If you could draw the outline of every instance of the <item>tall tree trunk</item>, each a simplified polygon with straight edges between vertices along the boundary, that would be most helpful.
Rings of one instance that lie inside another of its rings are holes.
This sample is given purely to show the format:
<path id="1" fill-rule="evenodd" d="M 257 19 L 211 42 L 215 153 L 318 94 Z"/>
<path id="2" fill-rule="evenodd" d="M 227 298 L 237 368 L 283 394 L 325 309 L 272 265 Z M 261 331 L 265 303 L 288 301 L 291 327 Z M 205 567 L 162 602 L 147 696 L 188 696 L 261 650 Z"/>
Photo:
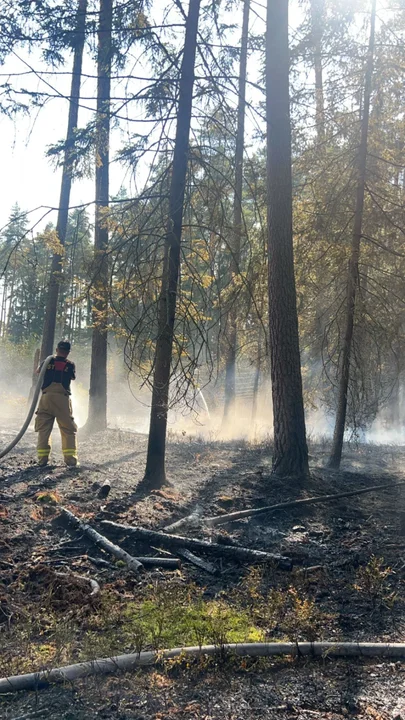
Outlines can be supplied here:
<path id="1" fill-rule="evenodd" d="M 259 388 L 261 376 L 262 354 L 261 331 L 259 327 L 259 334 L 257 352 L 257 357 L 254 380 L 253 388 L 252 409 L 252 413 L 251 418 L 253 431 L 255 425 L 257 413 L 257 405 Z"/>
<path id="2" fill-rule="evenodd" d="M 169 390 L 177 294 L 180 265 L 180 253 L 185 189 L 188 159 L 196 49 L 200 4 L 201 0 L 190 0 L 186 28 L 184 51 L 181 68 L 177 122 L 169 201 L 169 214 L 165 239 L 165 251 L 162 282 L 159 298 L 158 334 L 155 352 L 155 363 L 146 469 L 143 484 L 148 489 L 160 487 L 166 482 L 165 465 L 165 453 Z"/>
<path id="3" fill-rule="evenodd" d="M 301 374 L 293 248 L 292 219 L 291 134 L 290 120 L 288 18 L 288 0 L 268 0 L 267 14 L 266 61 L 267 156 L 268 210 L 269 314 L 269 330 L 274 428 L 274 443 L 273 472 L 282 477 L 304 477 L 309 474 Z"/>
<path id="4" fill-rule="evenodd" d="M 311 30 L 313 50 L 315 81 L 315 103 L 316 125 L 318 141 L 323 141 L 325 136 L 324 96 L 323 85 L 322 48 L 323 23 L 324 19 L 324 0 L 311 0 L 310 4 L 311 24 Z"/>
<path id="5" fill-rule="evenodd" d="M 230 266 L 233 283 L 240 271 L 242 224 L 242 205 L 243 169 L 245 115 L 246 93 L 247 58 L 249 23 L 250 0 L 244 0 L 239 77 L 237 125 L 235 156 L 234 197 L 233 208 L 233 233 L 231 247 L 231 262 Z M 236 362 L 237 350 L 237 304 L 234 298 L 228 316 L 228 331 L 226 340 L 227 346 L 225 385 L 224 425 L 226 423 L 234 407 L 235 395 Z"/>
<path id="6" fill-rule="evenodd" d="M 8 307 L 7 319 L 6 324 L 6 336 L 9 332 L 10 328 L 12 319 L 15 313 L 14 306 L 14 292 L 16 283 L 17 263 L 17 258 L 16 251 L 14 251 L 14 260 L 11 281 L 9 299 L 10 299 Z"/>
<path id="7" fill-rule="evenodd" d="M 376 0 L 372 0 L 371 23 L 365 78 L 363 112 L 361 128 L 361 136 L 358 157 L 358 175 L 355 212 L 351 248 L 351 255 L 349 263 L 347 285 L 346 326 L 341 356 L 337 411 L 332 448 L 329 464 L 331 468 L 339 468 L 342 454 L 347 408 L 347 400 L 350 372 L 350 362 L 353 336 L 356 299 L 359 275 L 359 261 L 361 240 L 366 178 L 368 134 L 374 60 L 376 5 Z"/>
<path id="8" fill-rule="evenodd" d="M 59 206 L 56 230 L 60 244 L 64 248 L 66 236 L 72 180 L 72 156 L 74 152 L 75 140 L 75 132 L 77 128 L 81 80 L 83 54 L 85 39 L 85 29 L 87 6 L 87 0 L 79 0 L 78 5 L 75 36 L 74 58 L 73 63 L 67 133 L 63 166 Z M 41 351 L 41 361 L 53 352 L 54 346 L 56 319 L 63 258 L 61 253 L 54 253 L 53 255 L 44 321 Z"/>
<path id="9" fill-rule="evenodd" d="M 8 272 L 6 271 L 4 275 L 3 281 L 2 292 L 2 299 L 0 317 L 0 337 L 5 337 L 6 328 L 7 306 L 8 281 Z"/>
<path id="10" fill-rule="evenodd" d="M 78 321 L 77 334 L 75 338 L 76 341 L 79 342 L 81 341 L 82 325 L 83 307 L 82 292 L 82 285 L 80 281 L 79 282 L 78 294 L 80 299 L 80 300 L 78 316 Z"/>
<path id="11" fill-rule="evenodd" d="M 89 401 L 89 410 L 86 430 L 93 432 L 104 430 L 107 425 L 107 334 L 108 312 L 108 235 L 107 212 L 109 204 L 109 167 L 110 105 L 112 48 L 112 22 L 113 0 L 100 0 L 100 7 L 98 37 L 98 76 L 97 99 L 96 160 L 96 190 L 94 264 L 94 288 L 92 322 L 93 322 Z"/>

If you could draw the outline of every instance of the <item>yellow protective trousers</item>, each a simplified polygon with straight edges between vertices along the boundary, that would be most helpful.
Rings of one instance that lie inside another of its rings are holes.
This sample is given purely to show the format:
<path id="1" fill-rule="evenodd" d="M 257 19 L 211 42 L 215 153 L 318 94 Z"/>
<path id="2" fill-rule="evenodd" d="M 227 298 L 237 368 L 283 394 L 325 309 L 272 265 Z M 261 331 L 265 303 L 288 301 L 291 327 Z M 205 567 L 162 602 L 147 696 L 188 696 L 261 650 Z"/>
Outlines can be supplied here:
<path id="1" fill-rule="evenodd" d="M 41 464 L 46 464 L 48 460 L 51 450 L 51 435 L 55 419 L 56 419 L 60 430 L 62 442 L 62 449 L 65 463 L 70 466 L 75 466 L 77 463 L 77 445 L 76 441 L 77 427 L 73 418 L 71 400 L 69 395 L 61 383 L 51 383 L 42 393 L 36 414 L 35 425 L 35 430 L 38 434 L 37 451 L 38 459 Z"/>

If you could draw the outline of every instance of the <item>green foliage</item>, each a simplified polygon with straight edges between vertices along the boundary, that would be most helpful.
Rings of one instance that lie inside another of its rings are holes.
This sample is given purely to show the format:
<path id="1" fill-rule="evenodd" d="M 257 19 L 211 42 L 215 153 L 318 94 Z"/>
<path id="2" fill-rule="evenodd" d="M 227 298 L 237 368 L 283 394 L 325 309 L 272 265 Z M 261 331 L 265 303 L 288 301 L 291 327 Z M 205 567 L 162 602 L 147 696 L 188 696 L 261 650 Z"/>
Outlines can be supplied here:
<path id="1" fill-rule="evenodd" d="M 133 652 L 140 652 L 149 647 L 157 650 L 165 648 L 192 645 L 214 644 L 220 647 L 227 643 L 240 642 L 253 642 L 263 640 L 265 634 L 254 625 L 250 616 L 243 608 L 232 606 L 222 600 L 204 601 L 202 590 L 193 585 L 184 586 L 173 583 L 159 583 L 149 589 L 149 596 L 141 602 L 129 602 L 123 608 L 111 607 L 108 598 L 104 609 L 97 620 L 97 628 L 89 629 L 84 637 L 83 653 L 88 656 L 89 649 L 98 653 L 109 648 L 109 652 L 122 652 L 122 646 Z M 101 623 L 103 630 L 102 634 L 97 630 Z"/>
<path id="2" fill-rule="evenodd" d="M 259 627 L 263 629 L 267 638 L 274 637 L 275 631 L 284 634 L 292 641 L 304 640 L 314 640 L 322 635 L 323 628 L 332 620 L 317 608 L 315 602 L 301 591 L 292 586 L 284 590 L 266 587 L 266 578 L 262 568 L 251 568 L 236 592 L 235 597 L 238 603 L 245 604 L 249 607 L 252 616 Z"/>
<path id="3" fill-rule="evenodd" d="M 18 345 L 21 352 L 29 345 L 33 352 L 42 334 L 44 315 L 52 256 L 55 250 L 62 255 L 62 267 L 59 279 L 61 284 L 59 297 L 57 334 L 72 339 L 84 339 L 88 337 L 89 312 L 87 297 L 87 290 L 91 250 L 89 221 L 86 212 L 80 209 L 74 210 L 69 215 L 65 246 L 64 250 L 60 245 L 55 228 L 50 224 L 40 233 L 33 237 L 28 231 L 29 226 L 27 215 L 16 205 L 13 209 L 9 222 L 0 239 L 0 269 L 2 273 L 0 280 L 0 336 L 4 349 L 6 342 Z"/>
<path id="4" fill-rule="evenodd" d="M 356 582 L 354 586 L 355 590 L 364 596 L 371 605 L 373 610 L 392 607 L 396 599 L 396 593 L 390 588 L 390 580 L 393 574 L 392 568 L 384 566 L 384 559 L 373 555 L 370 559 L 366 566 L 360 568 L 357 574 Z"/>
<path id="5" fill-rule="evenodd" d="M 158 650 L 175 647 L 213 645 L 221 652 L 227 643 L 263 642 L 270 639 L 312 640 L 320 638 L 330 622 L 329 618 L 318 611 L 310 598 L 292 587 L 285 590 L 266 587 L 267 580 L 262 571 L 253 568 L 234 592 L 207 599 L 204 590 L 191 583 L 186 584 L 178 578 L 155 583 L 145 588 L 141 598 L 137 599 L 124 598 L 112 592 L 103 592 L 95 604 L 83 605 L 83 594 L 77 597 L 78 607 L 70 600 L 69 611 L 61 616 L 59 606 L 53 606 L 52 586 L 45 588 L 38 607 L 33 607 L 31 613 L 15 616 L 7 631 L 3 631 L 4 661 L 7 665 L 7 672 L 24 672 L 51 666 L 58 662 L 65 663 L 125 653 L 138 653 L 148 649 Z"/>
<path id="6" fill-rule="evenodd" d="M 268 341 L 265 126 L 262 102 L 264 49 L 264 26 L 255 21 L 257 36 L 249 36 L 249 74 L 243 182 L 240 268 L 231 273 L 235 161 L 237 78 L 240 49 L 237 43 L 242 16 L 241 4 L 208 3 L 201 14 L 183 228 L 181 264 L 173 355 L 173 374 L 185 377 L 184 387 L 199 374 L 206 383 L 214 372 L 222 375 L 227 348 L 229 310 L 237 306 L 237 361 L 246 366 L 259 366 L 267 373 Z M 301 3 L 291 38 L 291 86 L 295 268 L 306 407 L 334 413 L 345 316 L 346 279 L 357 181 L 356 168 L 370 7 L 362 0 Z M 169 3 L 164 20 L 158 2 L 114 2 L 113 36 L 112 137 L 126 137 L 114 160 L 130 167 L 135 197 L 114 199 L 107 219 L 110 233 L 109 326 L 129 366 L 149 381 L 153 365 L 172 155 L 184 31 L 184 15 L 181 3 Z M 358 436 L 390 402 L 393 394 L 398 398 L 405 371 L 403 209 L 405 155 L 403 110 L 405 79 L 405 24 L 402 6 L 378 23 L 367 166 L 367 183 L 348 403 L 347 427 Z M 42 235 L 25 235 L 29 226 L 16 209 L 0 242 L 0 267 L 6 271 L 0 282 L 1 316 L 0 338 L 15 343 L 28 343 L 41 335 L 51 252 Z M 76 0 L 9 3 L 3 18 L 0 61 L 16 46 L 40 47 L 46 71 L 71 58 L 77 2 Z M 76 209 L 70 217 L 58 318 L 58 334 L 87 343 L 91 324 L 95 266 L 91 261 L 91 229 L 85 212 Z M 74 148 L 69 148 L 74 177 L 80 178 L 94 171 L 94 117 L 90 117 L 86 126 L 76 130 Z M 25 92 L 12 77 L 3 84 L 0 111 L 51 101 L 52 89 L 31 84 Z M 87 20 L 85 53 L 95 55 L 96 14 L 92 7 Z M 67 148 L 64 140 L 49 147 L 48 156 L 59 163 Z M 318 60 L 323 86 L 315 92 L 314 73 Z M 129 69 L 138 52 L 143 61 L 134 63 L 136 78 Z"/>

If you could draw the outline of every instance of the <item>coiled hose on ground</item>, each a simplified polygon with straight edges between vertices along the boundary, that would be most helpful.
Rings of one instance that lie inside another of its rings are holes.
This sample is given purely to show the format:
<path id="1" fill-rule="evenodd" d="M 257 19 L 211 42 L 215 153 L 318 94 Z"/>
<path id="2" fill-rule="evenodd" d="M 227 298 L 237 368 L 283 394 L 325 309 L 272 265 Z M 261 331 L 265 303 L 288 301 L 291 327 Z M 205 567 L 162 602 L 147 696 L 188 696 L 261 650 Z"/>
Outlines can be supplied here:
<path id="1" fill-rule="evenodd" d="M 0 458 L 2 458 L 10 452 L 18 443 L 21 440 L 29 426 L 37 406 L 38 400 L 42 385 L 44 376 L 49 362 L 53 359 L 53 355 L 49 355 L 44 361 L 39 374 L 37 383 L 28 413 L 24 423 L 16 436 L 0 453 Z"/>

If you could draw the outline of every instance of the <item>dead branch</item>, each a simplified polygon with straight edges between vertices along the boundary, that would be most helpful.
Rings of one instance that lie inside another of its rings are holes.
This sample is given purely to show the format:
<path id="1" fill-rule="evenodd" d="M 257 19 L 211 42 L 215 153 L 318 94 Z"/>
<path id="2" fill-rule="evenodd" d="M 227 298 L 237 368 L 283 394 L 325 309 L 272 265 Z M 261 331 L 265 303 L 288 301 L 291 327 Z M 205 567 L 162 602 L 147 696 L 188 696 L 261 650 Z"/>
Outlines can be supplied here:
<path id="1" fill-rule="evenodd" d="M 211 526 L 215 526 L 224 524 L 245 518 L 268 513 L 275 511 L 308 505 L 317 504 L 359 495 L 376 491 L 398 487 L 404 485 L 405 481 L 399 481 L 401 482 L 383 484 L 357 490 L 340 493 L 301 499 L 281 503 L 270 506 L 239 511 L 219 516 L 215 516 L 202 519 L 202 523 Z"/>
<path id="2" fill-rule="evenodd" d="M 276 563 L 279 568 L 289 570 L 292 568 L 292 563 L 289 558 L 278 555 L 237 546 L 233 546 L 221 545 L 202 540 L 175 535 L 167 535 L 164 533 L 158 532 L 105 520 L 101 522 L 102 526 L 117 534 L 126 534 L 136 539 L 147 543 L 170 548 L 187 548 L 193 551 L 202 552 L 213 555 L 229 557 L 234 560 L 257 562 L 267 562 Z"/>
<path id="3" fill-rule="evenodd" d="M 186 548 L 178 548 L 176 553 L 197 567 L 209 573 L 214 575 L 218 574 L 218 570 L 212 563 L 208 562 L 197 556 Z"/>
<path id="4" fill-rule="evenodd" d="M 57 683 L 71 682 L 77 679 L 97 675 L 102 675 L 131 670 L 137 667 L 148 666 L 181 656 L 188 657 L 213 656 L 220 651 L 244 657 L 298 656 L 337 658 L 346 657 L 357 657 L 391 659 L 405 659 L 405 643 L 395 643 L 307 642 L 277 643 L 264 643 L 227 644 L 220 647 L 213 645 L 194 647 L 176 648 L 157 652 L 149 651 L 93 660 L 50 670 L 8 677 L 0 679 L 0 694 L 4 694 L 26 690 L 35 690 Z"/>
<path id="5" fill-rule="evenodd" d="M 99 567 L 116 570 L 118 568 L 111 563 L 103 559 L 99 558 L 95 558 L 91 556 L 87 555 L 83 555 L 83 559 L 88 561 L 97 567 Z"/>
<path id="6" fill-rule="evenodd" d="M 202 510 L 198 505 L 197 508 L 189 515 L 180 519 L 164 528 L 164 532 L 168 533 L 172 533 L 173 531 L 177 531 L 185 527 L 198 527 L 201 523 L 201 516 Z"/>
<path id="7" fill-rule="evenodd" d="M 181 566 L 181 561 L 177 558 L 166 558 L 149 556 L 147 557 L 135 557 L 144 567 L 152 567 L 166 569 L 179 569 Z M 116 570 L 116 566 L 100 558 L 95 558 L 87 555 L 85 556 L 94 565 Z"/>
<path id="8" fill-rule="evenodd" d="M 85 584 L 90 584 L 91 590 L 90 597 L 94 597 L 99 594 L 100 590 L 100 586 L 98 582 L 93 579 L 73 573 L 66 573 L 54 572 L 55 576 L 62 578 L 65 580 L 69 580 L 70 578 L 74 578 L 74 579 L 82 582 Z"/>
<path id="9" fill-rule="evenodd" d="M 325 570 L 325 566 L 321 565 L 313 565 L 315 566 L 311 566 L 300 568 L 299 567 L 296 571 L 299 575 L 303 575 L 306 576 L 311 573 L 314 572 L 324 571 Z"/>
<path id="10" fill-rule="evenodd" d="M 90 538 L 94 544 L 101 548 L 111 555 L 124 562 L 133 572 L 137 572 L 143 568 L 142 564 L 135 558 L 130 555 L 125 551 L 110 541 L 91 527 L 78 519 L 75 515 L 65 508 L 61 508 L 61 515 L 72 525 Z"/>
<path id="11" fill-rule="evenodd" d="M 149 556 L 147 557 L 136 557 L 143 566 L 148 567 L 153 567 L 165 569 L 179 569 L 181 566 L 181 561 L 177 558 L 166 558 Z"/>

